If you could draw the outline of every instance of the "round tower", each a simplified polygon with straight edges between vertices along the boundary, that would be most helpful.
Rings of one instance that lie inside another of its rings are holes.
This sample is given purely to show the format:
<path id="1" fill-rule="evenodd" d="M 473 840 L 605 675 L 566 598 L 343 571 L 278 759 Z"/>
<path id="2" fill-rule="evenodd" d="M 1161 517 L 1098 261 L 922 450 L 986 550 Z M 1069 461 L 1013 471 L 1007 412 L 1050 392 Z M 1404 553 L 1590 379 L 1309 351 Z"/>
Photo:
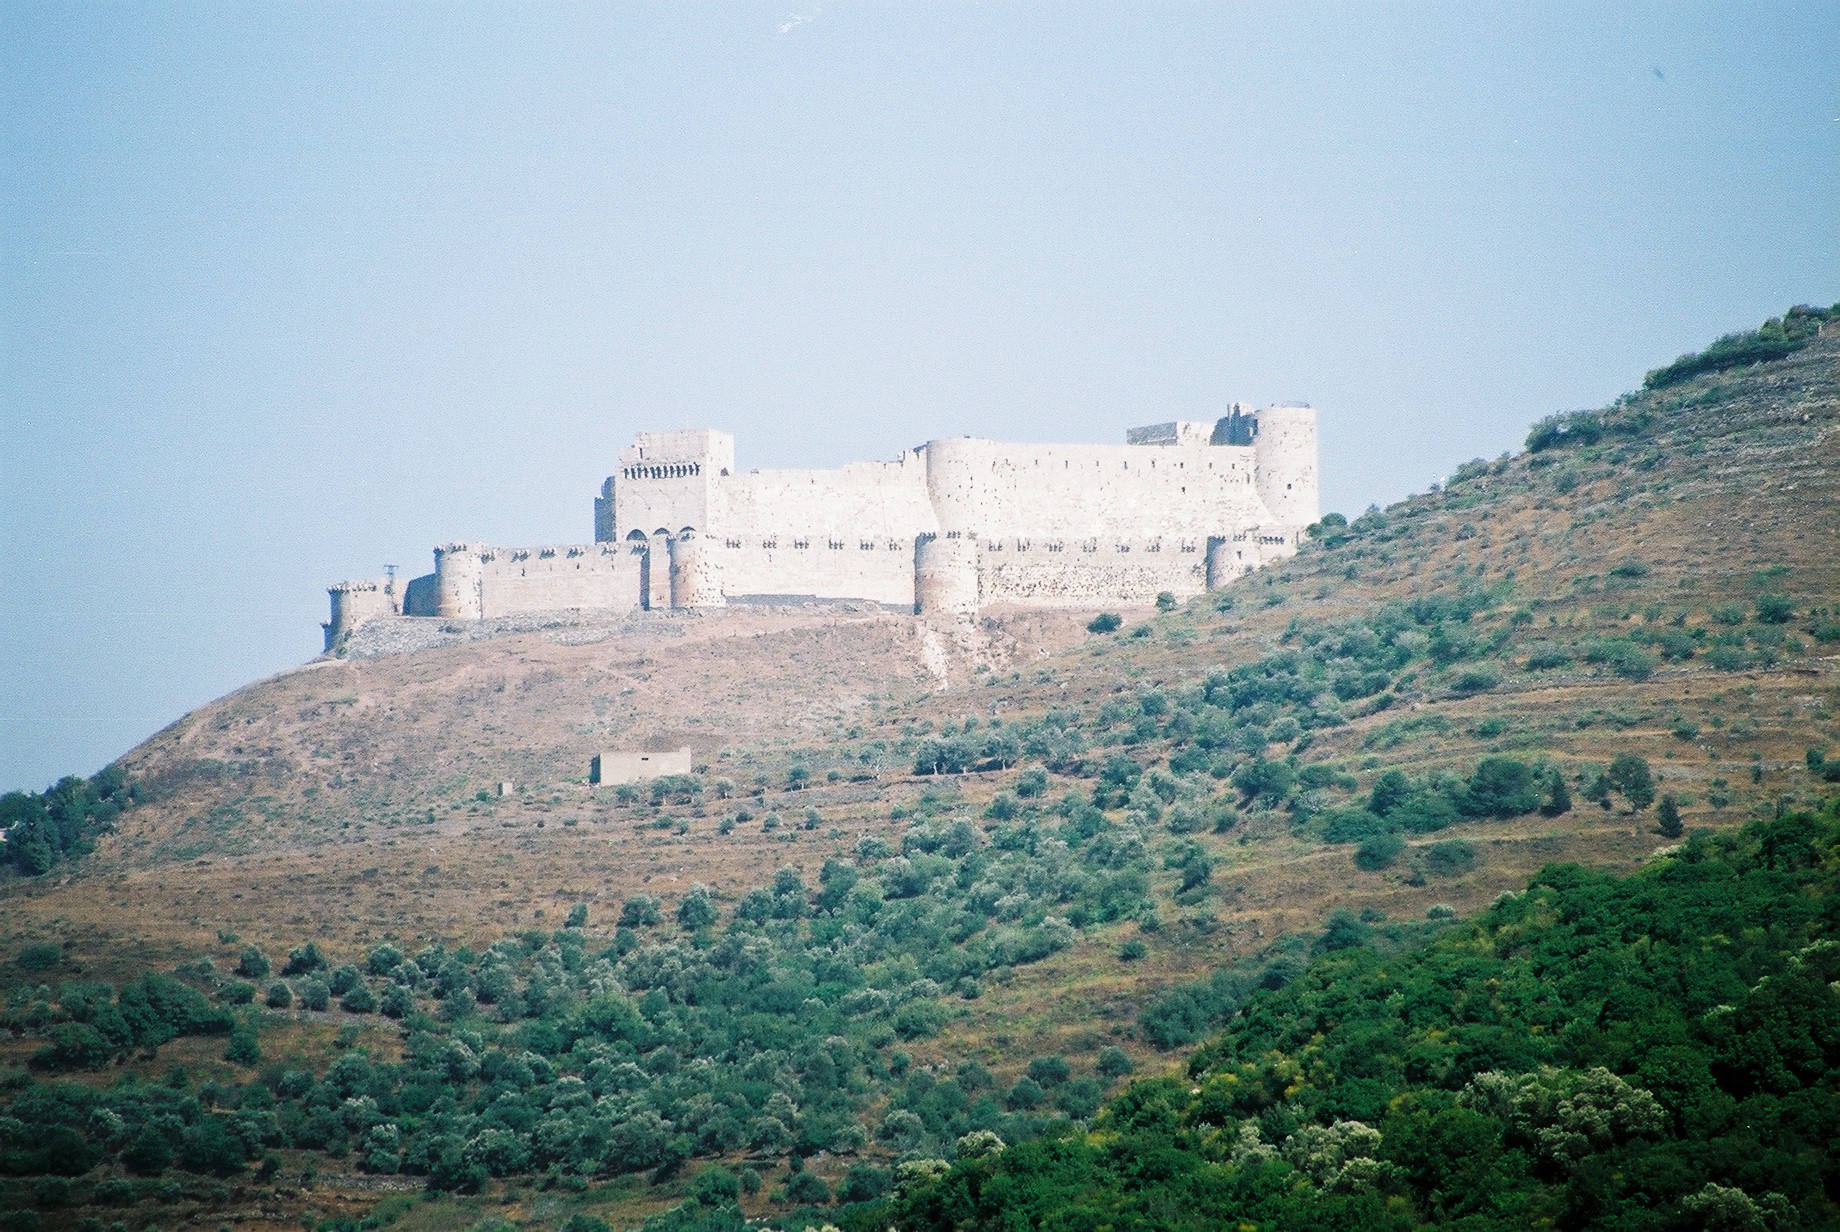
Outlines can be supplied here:
<path id="1" fill-rule="evenodd" d="M 322 625 L 325 631 L 325 649 L 330 652 L 342 638 L 364 622 L 379 617 L 399 614 L 391 583 L 371 581 L 346 581 L 328 588 L 330 600 L 330 619 Z"/>
<path id="2" fill-rule="evenodd" d="M 1316 411 L 1307 406 L 1271 406 L 1256 412 L 1253 440 L 1256 488 L 1273 525 L 1295 531 L 1319 520 Z"/>
<path id="3" fill-rule="evenodd" d="M 482 584 L 483 566 L 477 550 L 469 544 L 455 543 L 435 548 L 436 592 L 436 615 L 447 618 L 477 620 L 483 618 Z"/>
<path id="4" fill-rule="evenodd" d="M 721 585 L 718 563 L 710 550 L 708 537 L 695 531 L 686 531 L 670 539 L 668 545 L 669 567 L 669 601 L 672 608 L 679 609 L 722 606 L 725 601 Z"/>
<path id="5" fill-rule="evenodd" d="M 948 533 L 969 534 L 979 525 L 988 524 L 982 516 L 990 471 L 990 441 L 966 437 L 929 441 L 922 448 L 925 463 L 928 495 L 937 519 L 942 540 Z"/>
<path id="6" fill-rule="evenodd" d="M 1245 572 L 1245 564 L 1236 551 L 1235 545 L 1229 536 L 1210 536 L 1207 542 L 1205 565 L 1206 589 L 1213 590 L 1224 586 Z"/>
<path id="7" fill-rule="evenodd" d="M 952 531 L 918 536 L 915 548 L 915 611 L 921 614 L 973 615 L 979 607 L 978 542 L 975 531 Z"/>

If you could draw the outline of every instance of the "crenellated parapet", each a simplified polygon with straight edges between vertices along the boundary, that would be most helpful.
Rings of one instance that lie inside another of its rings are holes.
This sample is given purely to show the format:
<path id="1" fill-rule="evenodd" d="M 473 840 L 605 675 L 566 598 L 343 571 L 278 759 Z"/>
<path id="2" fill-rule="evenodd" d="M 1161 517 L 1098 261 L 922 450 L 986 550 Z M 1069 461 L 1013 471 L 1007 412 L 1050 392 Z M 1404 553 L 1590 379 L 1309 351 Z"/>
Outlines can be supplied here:
<path id="1" fill-rule="evenodd" d="M 401 614 L 401 604 L 396 592 L 393 578 L 368 580 L 349 580 L 329 586 L 330 612 L 329 619 L 322 623 L 325 639 L 325 649 L 330 650 L 344 637 L 361 624 L 372 619 Z"/>
<path id="2" fill-rule="evenodd" d="M 1006 443 L 968 437 L 931 440 L 890 461 L 857 463 L 830 470 L 737 470 L 733 436 L 709 428 L 640 433 L 594 499 L 594 543 L 511 548 L 456 541 L 435 549 L 435 570 L 397 592 L 393 583 L 347 583 L 333 589 L 327 644 L 364 620 L 393 616 L 478 620 L 529 612 L 712 608 L 740 600 L 865 600 L 914 611 L 967 616 L 989 605 L 1085 607 L 1150 603 L 1164 592 L 1185 599 L 1296 551 L 1304 528 L 1318 519 L 1316 412 L 1307 406 L 1281 405 L 1254 411 L 1235 405 L 1217 422 L 1175 421 L 1130 429 L 1123 445 Z"/>

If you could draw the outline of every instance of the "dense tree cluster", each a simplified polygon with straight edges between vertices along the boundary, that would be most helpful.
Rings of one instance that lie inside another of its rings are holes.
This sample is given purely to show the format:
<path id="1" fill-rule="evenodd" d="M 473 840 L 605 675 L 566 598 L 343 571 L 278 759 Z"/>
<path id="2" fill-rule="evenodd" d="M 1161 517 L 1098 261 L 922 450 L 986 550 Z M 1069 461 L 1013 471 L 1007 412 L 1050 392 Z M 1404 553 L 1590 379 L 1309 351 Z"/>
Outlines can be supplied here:
<path id="1" fill-rule="evenodd" d="M 0 860 L 29 876 L 42 875 L 63 860 L 75 860 L 93 849 L 95 837 L 112 829 L 119 815 L 133 800 L 133 789 L 121 769 L 110 766 L 89 779 L 68 775 L 42 793 L 13 791 L 0 796 L 0 834 L 6 839 L 0 846 Z"/>
<path id="2" fill-rule="evenodd" d="M 1207 1228 L 1398 1228 L 1815 1229 L 1840 1221 L 1840 1166 L 1830 1147 L 1840 1132 L 1840 802 L 1820 814 L 1793 814 L 1728 834 L 1695 837 L 1676 853 L 1623 880 L 1571 866 L 1551 867 L 1478 918 L 1413 953 L 1385 956 L 1362 944 L 1324 952 L 1295 980 L 1248 998 L 1226 1033 L 1193 1057 L 1187 1078 L 1141 1081 L 1107 1105 L 1091 1125 L 908 1173 L 893 1208 L 902 1230 L 1016 1227 Z"/>
<path id="3" fill-rule="evenodd" d="M 1781 317 L 1768 320 L 1759 329 L 1724 336 L 1700 352 L 1684 355 L 1672 363 L 1647 374 L 1644 383 L 1646 389 L 1659 389 L 1682 383 L 1697 376 L 1784 358 L 1814 341 L 1826 323 L 1840 321 L 1840 303 L 1826 309 L 1804 306 L 1793 307 Z"/>
<path id="4" fill-rule="evenodd" d="M 359 963 L 340 963 L 307 941 L 276 963 L 254 945 L 242 948 L 232 977 L 200 964 L 121 987 L 73 981 L 39 986 L 9 1008 L 10 1024 L 45 1038 L 35 1065 L 46 1071 L 96 1068 L 183 1034 L 228 1033 L 230 1060 L 260 1063 L 259 1016 L 225 1008 L 250 1003 L 401 1020 L 406 1053 L 393 1063 L 350 1050 L 322 1075 L 283 1057 L 244 1087 L 149 1098 L 141 1085 L 14 1084 L 0 1122 L 0 1172 L 81 1174 L 112 1165 L 146 1175 L 208 1159 L 209 1170 L 236 1170 L 277 1146 L 326 1152 L 372 1172 L 422 1175 L 435 1188 L 475 1188 L 491 1177 L 543 1172 L 582 1176 L 673 1170 L 694 1156 L 792 1157 L 877 1150 L 936 1152 L 975 1129 L 1024 1140 L 1054 1118 L 1092 1113 L 1110 1079 L 1075 1075 L 1056 1057 L 1006 1089 L 975 1065 L 948 1077 L 912 1069 L 900 1044 L 934 1034 L 993 971 L 1046 958 L 1075 939 L 1074 918 L 1096 922 L 1142 910 L 1148 898 L 1142 843 L 1098 841 L 1115 826 L 1086 815 L 1073 843 L 1044 830 L 1032 814 L 987 836 L 964 820 L 917 818 L 896 852 L 878 839 L 863 842 L 856 859 L 827 861 L 814 887 L 790 866 L 724 912 L 706 890 L 688 892 L 671 912 L 649 895 L 627 900 L 612 935 L 592 935 L 580 910 L 564 930 L 510 937 L 478 953 L 432 946 L 412 955 L 380 943 Z M 1074 795 L 1048 818 L 1093 812 Z"/>
<path id="5" fill-rule="evenodd" d="M 1824 325 L 1840 320 L 1840 304 L 1827 309 L 1799 306 L 1753 330 L 1724 336 L 1700 352 L 1691 353 L 1646 374 L 1644 389 L 1649 392 L 1671 388 L 1700 376 L 1782 359 L 1815 341 Z M 1535 424 L 1526 439 L 1526 448 L 1533 453 L 1593 446 L 1609 437 L 1639 439 L 1655 425 L 1654 407 L 1640 404 L 1634 395 L 1626 395 L 1604 411 L 1574 411 L 1548 417 Z"/>

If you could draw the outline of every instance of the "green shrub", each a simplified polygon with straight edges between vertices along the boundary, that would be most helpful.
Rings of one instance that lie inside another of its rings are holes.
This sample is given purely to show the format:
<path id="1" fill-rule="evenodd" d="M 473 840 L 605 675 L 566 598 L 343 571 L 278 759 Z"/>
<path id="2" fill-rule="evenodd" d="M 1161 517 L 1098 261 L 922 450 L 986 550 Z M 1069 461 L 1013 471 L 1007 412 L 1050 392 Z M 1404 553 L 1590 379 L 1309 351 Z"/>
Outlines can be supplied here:
<path id="1" fill-rule="evenodd" d="M 1446 794 L 1427 790 L 1414 793 L 1411 797 L 1394 808 L 1388 815 L 1389 822 L 1398 830 L 1413 833 L 1429 833 L 1444 829 L 1457 822 L 1463 814 L 1459 811 L 1458 804 Z"/>
<path id="2" fill-rule="evenodd" d="M 281 973 L 285 977 L 312 973 L 325 969 L 328 964 L 315 942 L 309 941 L 303 945 L 290 950 L 286 964 Z"/>
<path id="3" fill-rule="evenodd" d="M 1430 845 L 1424 852 L 1424 867 L 1427 872 L 1440 876 L 1456 876 L 1470 871 L 1476 863 L 1477 853 L 1472 845 L 1461 840 L 1445 840 Z"/>
<path id="4" fill-rule="evenodd" d="M 1109 1045 L 1101 1049 L 1095 1060 L 1095 1072 L 1107 1080 L 1115 1080 L 1133 1072 L 1134 1064 L 1123 1050 L 1115 1046 Z"/>
<path id="5" fill-rule="evenodd" d="M 1039 1083 L 1026 1076 L 1019 1079 L 1012 1087 L 1006 1097 L 1006 1105 L 1013 1110 L 1030 1110 L 1040 1107 L 1047 1099 L 1046 1093 Z"/>
<path id="6" fill-rule="evenodd" d="M 1605 773 L 1605 779 L 1611 788 L 1623 794 L 1637 812 L 1644 810 L 1654 801 L 1656 792 L 1654 780 L 1647 762 L 1639 756 L 1632 754 L 1621 754 L 1614 759 Z"/>
<path id="7" fill-rule="evenodd" d="M 1358 843 L 1378 835 L 1391 832 L 1392 827 L 1386 819 L 1365 808 L 1353 807 L 1333 810 L 1324 816 L 1323 839 L 1329 843 Z"/>
<path id="8" fill-rule="evenodd" d="M 131 1205 L 135 1200 L 134 1183 L 124 1178 L 116 1177 L 107 1177 L 96 1182 L 91 1194 L 91 1198 L 94 1204 L 104 1206 L 122 1206 Z"/>
<path id="9" fill-rule="evenodd" d="M 1451 688 L 1457 695 L 1467 697 L 1493 689 L 1501 683 L 1501 674 L 1491 666 L 1484 665 L 1468 668 L 1458 673 L 1451 681 Z"/>
<path id="10" fill-rule="evenodd" d="M 803 1205 L 819 1205 L 830 1202 L 831 1194 L 829 1186 L 814 1173 L 807 1171 L 800 1171 L 793 1174 L 786 1183 L 786 1195 L 791 1202 Z"/>
<path id="11" fill-rule="evenodd" d="M 1114 632 L 1122 626 L 1122 618 L 1119 614 L 1106 612 L 1094 617 L 1086 626 L 1089 632 L 1097 634 L 1108 634 Z"/>
<path id="12" fill-rule="evenodd" d="M 1055 1088 L 1068 1081 L 1071 1076 L 1071 1069 L 1067 1062 L 1059 1056 L 1051 1055 L 1033 1058 L 1026 1069 L 1027 1076 L 1045 1088 Z"/>
<path id="13" fill-rule="evenodd" d="M 1721 671 L 1742 671 L 1752 666 L 1755 658 L 1742 647 L 1724 644 L 1714 646 L 1708 650 L 1705 657 L 1707 662 L 1714 668 Z"/>
<path id="14" fill-rule="evenodd" d="M 623 902 L 619 918 L 620 926 L 629 928 L 652 927 L 662 922 L 662 904 L 656 896 L 640 894 L 628 898 Z"/>
<path id="15" fill-rule="evenodd" d="M 225 1059 L 235 1064 L 247 1067 L 259 1064 L 262 1058 L 257 1032 L 253 1023 L 243 1022 L 232 1030 L 225 1054 Z"/>
<path id="16" fill-rule="evenodd" d="M 1573 656 L 1566 647 L 1550 643 L 1535 647 L 1529 654 L 1526 664 L 1527 669 L 1535 671 L 1551 670 L 1570 666 L 1573 661 Z"/>
<path id="17" fill-rule="evenodd" d="M 1783 624 L 1792 620 L 1796 613 L 1792 602 L 1787 596 L 1775 594 L 1759 595 L 1755 602 L 1756 619 L 1760 622 L 1768 624 Z"/>
<path id="18" fill-rule="evenodd" d="M 716 923 L 719 917 L 718 910 L 707 889 L 701 886 L 695 886 L 680 899 L 677 911 L 677 919 L 681 926 L 692 931 L 709 927 Z"/>
<path id="19" fill-rule="evenodd" d="M 897 1037 L 906 1040 L 929 1038 L 937 1034 L 945 1025 L 947 1014 L 944 1008 L 933 1002 L 915 1001 L 902 1006 L 896 1013 L 892 1023 Z"/>
<path id="20" fill-rule="evenodd" d="M 1231 784 L 1240 790 L 1245 802 L 1250 803 L 1257 799 L 1271 805 L 1278 803 L 1289 793 L 1295 781 L 1295 771 L 1283 761 L 1270 760 L 1260 757 L 1240 768 L 1232 777 Z"/>
<path id="21" fill-rule="evenodd" d="M 1668 794 L 1661 797 L 1657 820 L 1657 829 L 1662 836 L 1672 839 L 1682 837 L 1684 829 L 1678 803 L 1673 795 Z"/>
<path id="22" fill-rule="evenodd" d="M 1539 422 L 1531 429 L 1525 443 L 1530 452 L 1537 453 L 1556 448 L 1594 444 L 1603 437 L 1603 422 L 1594 414 L 1583 412 L 1572 412 L 1549 417 Z"/>
<path id="23" fill-rule="evenodd" d="M 1540 799 L 1531 767 L 1513 758 L 1490 757 L 1479 762 L 1466 786 L 1460 806 L 1462 812 L 1473 817 L 1513 818 L 1532 812 L 1539 807 Z"/>
<path id="24" fill-rule="evenodd" d="M 1392 834 L 1377 835 L 1362 842 L 1354 854 L 1354 862 L 1362 871 L 1375 872 L 1391 867 L 1404 852 L 1406 845 L 1403 840 Z"/>
<path id="25" fill-rule="evenodd" d="M 62 961 L 63 955 L 61 946 L 54 942 L 39 942 L 28 944 L 22 947 L 16 959 L 17 966 L 31 972 L 43 972 L 53 969 Z"/>
<path id="26" fill-rule="evenodd" d="M 742 1192 L 739 1179 L 726 1168 L 716 1165 L 702 1169 L 695 1175 L 691 1187 L 691 1196 L 693 1201 L 706 1206 L 717 1206 L 738 1201 Z"/>
<path id="27" fill-rule="evenodd" d="M 851 1164 L 837 1190 L 835 1196 L 839 1204 L 868 1203 L 880 1199 L 889 1192 L 890 1180 L 888 1172 L 871 1164 L 858 1162 Z"/>
<path id="28" fill-rule="evenodd" d="M 1376 780 L 1370 794 L 1368 806 L 1372 813 L 1384 817 L 1412 796 L 1411 782 L 1402 771 L 1394 769 L 1383 772 Z"/>
<path id="29" fill-rule="evenodd" d="M 48 1043 L 33 1055 L 30 1063 L 33 1068 L 55 1071 L 65 1071 L 102 1068 L 114 1058 L 118 1049 L 100 1031 L 86 1023 L 63 1023 L 52 1027 Z"/>

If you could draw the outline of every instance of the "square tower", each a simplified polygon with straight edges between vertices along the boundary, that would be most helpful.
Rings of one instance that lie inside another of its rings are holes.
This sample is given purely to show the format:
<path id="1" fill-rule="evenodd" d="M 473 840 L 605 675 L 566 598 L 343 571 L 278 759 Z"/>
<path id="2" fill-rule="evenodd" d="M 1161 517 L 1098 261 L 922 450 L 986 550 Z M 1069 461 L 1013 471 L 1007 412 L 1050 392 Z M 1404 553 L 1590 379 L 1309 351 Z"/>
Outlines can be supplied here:
<path id="1" fill-rule="evenodd" d="M 606 480 L 595 508 L 596 541 L 618 541 L 647 538 L 658 534 L 675 535 L 687 529 L 706 531 L 720 514 L 716 494 L 719 480 L 730 475 L 734 467 L 733 435 L 709 428 L 638 433 L 632 446 L 620 452 L 617 472 Z"/>

